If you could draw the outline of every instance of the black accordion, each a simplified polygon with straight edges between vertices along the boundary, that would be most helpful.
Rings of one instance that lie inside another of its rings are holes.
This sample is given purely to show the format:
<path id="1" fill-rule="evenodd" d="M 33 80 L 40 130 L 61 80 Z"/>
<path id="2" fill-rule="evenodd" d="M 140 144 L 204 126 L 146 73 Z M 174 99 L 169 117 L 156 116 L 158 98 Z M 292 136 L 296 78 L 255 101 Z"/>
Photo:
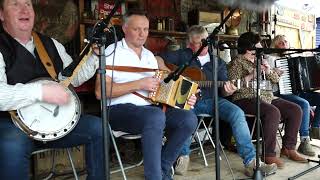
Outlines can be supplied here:
<path id="1" fill-rule="evenodd" d="M 300 92 L 306 92 L 315 90 L 320 89 L 320 56 L 316 55 L 315 56 L 305 57 L 297 57 L 286 59 L 281 59 L 275 60 L 275 67 L 276 67 L 284 71 L 284 72 L 280 78 L 279 85 L 279 94 L 285 95 L 286 94 L 297 94 Z"/>

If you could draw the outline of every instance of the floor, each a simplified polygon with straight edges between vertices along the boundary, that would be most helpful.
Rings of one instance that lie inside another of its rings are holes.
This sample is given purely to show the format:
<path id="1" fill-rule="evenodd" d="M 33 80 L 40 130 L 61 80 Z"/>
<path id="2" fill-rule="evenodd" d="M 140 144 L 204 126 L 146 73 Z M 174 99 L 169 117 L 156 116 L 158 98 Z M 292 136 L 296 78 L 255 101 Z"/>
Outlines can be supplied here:
<path id="1" fill-rule="evenodd" d="M 189 170 L 185 176 L 181 176 L 177 175 L 173 178 L 176 180 L 210 180 L 215 179 L 215 161 L 214 154 L 208 155 L 208 160 L 209 166 L 205 168 L 202 156 L 195 152 L 191 154 Z M 305 170 L 318 164 L 311 162 L 306 164 L 296 163 L 290 160 L 284 159 L 286 165 L 284 169 L 278 170 L 276 174 L 267 177 L 266 179 L 283 180 L 287 179 Z M 237 154 L 227 151 L 226 152 L 227 156 L 231 164 L 235 179 L 240 179 L 247 178 L 243 173 L 243 166 L 241 158 Z M 133 180 L 139 180 L 143 179 L 143 168 L 142 167 L 132 170 L 128 170 L 127 173 L 128 179 Z M 224 158 L 222 158 L 221 163 L 221 179 L 224 179 L 228 180 L 233 178 L 228 167 L 226 162 Z M 302 180 L 317 179 L 320 175 L 320 168 L 319 168 L 297 179 Z M 313 140 L 314 148 L 317 150 L 317 154 L 320 154 L 320 141 Z M 120 173 L 111 175 L 111 180 L 118 180 L 123 179 Z M 319 160 L 319 158 L 313 157 L 314 160 Z M 207 146 L 206 151 L 210 150 Z M 279 148 L 277 151 L 279 152 Z"/>
<path id="2" fill-rule="evenodd" d="M 187 174 L 183 176 L 175 175 L 174 178 L 176 180 L 209 180 L 216 179 L 215 168 L 215 160 L 214 149 L 208 143 L 205 147 L 205 151 L 208 153 L 207 158 L 209 166 L 205 167 L 203 159 L 198 150 L 192 152 L 190 156 L 190 163 L 189 168 Z M 228 167 L 223 155 L 220 162 L 221 166 L 220 171 L 221 175 L 221 179 L 232 180 L 232 179 L 242 179 L 247 178 L 243 173 L 244 168 L 242 162 L 241 158 L 235 153 L 226 150 L 225 152 L 231 164 L 232 170 L 234 174 L 234 178 L 233 177 Z M 277 171 L 276 174 L 266 177 L 266 179 L 275 180 L 284 180 L 310 168 L 319 164 L 319 162 L 316 163 L 312 162 L 301 164 L 303 163 L 297 163 L 287 159 L 283 159 L 285 163 L 285 168 Z M 143 180 L 143 165 L 126 171 L 127 179 L 130 180 Z M 314 170 L 299 178 L 299 180 L 319 179 L 320 171 L 320 167 Z M 317 155 L 311 159 L 319 161 L 318 155 L 320 154 L 320 140 L 312 140 L 311 142 L 315 150 Z M 121 180 L 123 179 L 122 175 L 119 171 L 118 173 L 111 174 L 111 180 Z M 54 179 L 72 179 L 70 175 L 67 177 L 60 177 Z M 85 180 L 85 175 L 80 176 L 80 180 Z M 279 157 L 279 147 L 278 144 L 276 150 Z M 280 145 L 282 140 L 279 137 Z M 114 164 L 111 166 L 115 166 Z"/>
<path id="3" fill-rule="evenodd" d="M 213 148 L 206 144 L 205 151 L 211 154 L 207 155 L 209 165 L 205 168 L 204 163 L 202 156 L 197 151 L 193 151 L 190 157 L 190 164 L 189 169 L 186 175 L 184 176 L 175 175 L 174 180 L 210 180 L 215 179 L 215 163 L 214 152 Z M 266 179 L 275 180 L 284 180 L 312 167 L 319 164 L 313 162 L 301 164 L 302 163 L 297 163 L 287 159 L 283 159 L 285 163 L 285 168 L 277 171 L 276 174 L 266 177 Z M 243 169 L 242 161 L 236 153 L 225 151 L 230 162 L 234 175 L 234 179 L 242 179 L 247 178 L 243 173 L 244 167 Z M 126 171 L 127 177 L 130 180 L 143 180 L 143 166 Z M 233 179 L 224 157 L 222 155 L 221 166 L 221 179 L 228 180 Z M 320 168 L 318 168 L 313 171 L 297 179 L 302 180 L 319 179 L 320 173 Z M 318 156 L 320 153 L 320 140 L 312 140 L 311 142 Z M 111 175 L 111 180 L 123 180 L 121 173 L 116 173 Z M 316 156 L 311 158 L 311 159 L 319 161 L 319 158 Z M 277 146 L 277 152 L 279 156 L 279 146 Z M 85 176 L 81 176 L 81 180 L 85 180 Z"/>

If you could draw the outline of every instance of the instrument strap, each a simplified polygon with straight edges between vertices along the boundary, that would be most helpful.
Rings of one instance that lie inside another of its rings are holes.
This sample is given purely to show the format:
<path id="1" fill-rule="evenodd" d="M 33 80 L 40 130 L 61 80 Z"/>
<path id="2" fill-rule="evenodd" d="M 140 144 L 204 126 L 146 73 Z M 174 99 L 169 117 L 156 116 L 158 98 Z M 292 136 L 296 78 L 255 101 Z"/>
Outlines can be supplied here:
<path id="1" fill-rule="evenodd" d="M 138 67 L 122 66 L 111 66 L 108 65 L 107 64 L 106 69 L 111 70 L 121 71 L 126 72 L 151 72 L 159 70 L 159 69 L 144 68 Z M 153 102 L 150 98 L 146 97 L 141 94 L 137 92 L 133 92 L 131 93 L 153 104 L 155 104 L 155 102 Z M 167 106 L 168 105 L 162 104 L 162 111 L 165 112 L 166 112 Z"/>
<path id="2" fill-rule="evenodd" d="M 57 74 L 54 68 L 54 66 L 51 59 L 48 54 L 44 46 L 37 33 L 33 31 L 32 34 L 32 35 L 34 39 L 36 49 L 39 55 L 41 61 L 44 66 L 51 77 L 52 79 L 57 80 Z"/>
<path id="3" fill-rule="evenodd" d="M 57 75 L 53 65 L 52 61 L 49 56 L 44 46 L 37 33 L 33 31 L 32 34 L 37 52 L 38 52 L 40 59 L 42 63 L 51 77 L 52 79 L 57 80 Z M 16 111 L 9 111 L 10 115 L 11 115 L 11 119 L 15 121 L 20 127 L 22 129 L 30 136 L 33 136 L 39 133 L 37 132 L 32 130 L 25 125 L 17 115 Z"/>
<path id="4" fill-rule="evenodd" d="M 149 98 L 144 96 L 137 92 L 133 92 L 131 93 L 149 102 L 153 104 L 158 104 L 156 103 Z M 165 112 L 166 112 L 167 108 L 167 105 L 165 104 L 161 104 L 162 106 L 162 111 Z"/>
<path id="5" fill-rule="evenodd" d="M 112 66 L 108 65 L 107 64 L 106 69 L 111 70 L 119 71 L 128 72 L 154 72 L 160 69 L 143 68 L 141 67 L 122 66 Z"/>

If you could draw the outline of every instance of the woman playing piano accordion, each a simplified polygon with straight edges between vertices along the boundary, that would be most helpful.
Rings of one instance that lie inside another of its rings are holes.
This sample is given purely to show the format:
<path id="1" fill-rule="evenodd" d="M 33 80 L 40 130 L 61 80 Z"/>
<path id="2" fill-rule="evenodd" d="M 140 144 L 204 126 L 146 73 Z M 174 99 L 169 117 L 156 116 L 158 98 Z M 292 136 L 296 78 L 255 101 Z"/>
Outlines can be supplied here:
<path id="1" fill-rule="evenodd" d="M 261 101 L 260 107 L 261 111 L 260 117 L 261 119 L 264 142 L 264 151 L 265 155 L 263 158 L 266 164 L 276 163 L 279 169 L 284 167 L 283 161 L 276 157 L 275 147 L 276 145 L 276 133 L 278 128 L 279 122 L 285 123 L 285 134 L 283 138 L 281 153 L 281 157 L 287 157 L 295 161 L 302 162 L 307 162 L 307 160 L 299 155 L 296 151 L 295 148 L 297 141 L 297 135 L 300 125 L 302 113 L 301 108 L 294 103 L 273 96 L 272 90 L 262 89 L 260 97 Z M 261 47 L 260 40 L 260 36 L 252 32 L 248 32 L 241 35 L 238 40 L 238 51 L 239 55 L 232 60 L 228 65 L 228 71 L 229 79 L 243 79 L 247 81 L 254 81 L 255 68 L 256 66 L 255 61 L 256 59 L 255 50 L 250 50 L 255 47 Z M 232 97 L 235 104 L 239 106 L 248 114 L 255 114 L 256 104 L 256 93 L 252 86 L 247 86 L 249 87 L 242 88 L 235 92 Z M 273 70 L 271 70 L 269 64 L 264 60 L 261 68 L 264 73 L 267 82 L 276 83 L 279 81 L 279 75 Z"/>
<path id="2" fill-rule="evenodd" d="M 316 92 L 306 92 L 300 91 L 295 94 L 279 94 L 278 96 L 286 100 L 293 102 L 297 104 L 301 107 L 302 111 L 302 119 L 300 129 L 299 131 L 301 144 L 299 146 L 298 151 L 303 154 L 310 156 L 315 156 L 315 153 L 310 143 L 310 137 L 316 139 L 320 139 L 320 128 L 319 130 L 320 122 L 320 94 Z M 273 40 L 271 46 L 272 48 L 287 49 L 289 48 L 289 43 L 285 35 L 277 35 Z M 268 59 L 268 61 L 271 66 L 271 68 L 275 68 L 275 61 L 287 61 L 294 60 L 284 54 L 272 54 Z M 317 107 L 315 111 L 315 115 L 313 120 L 312 127 L 309 133 L 310 121 L 310 105 Z M 275 86 L 275 92 L 279 86 Z M 279 75 L 283 74 L 281 71 Z M 298 82 L 291 82 L 294 83 L 300 83 Z"/>

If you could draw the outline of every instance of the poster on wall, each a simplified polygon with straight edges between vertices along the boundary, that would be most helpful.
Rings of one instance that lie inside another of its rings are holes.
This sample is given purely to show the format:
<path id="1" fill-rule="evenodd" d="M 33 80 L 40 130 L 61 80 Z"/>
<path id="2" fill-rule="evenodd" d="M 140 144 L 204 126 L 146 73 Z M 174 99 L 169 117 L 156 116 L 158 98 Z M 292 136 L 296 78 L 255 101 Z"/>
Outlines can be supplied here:
<path id="1" fill-rule="evenodd" d="M 315 15 L 311 14 L 307 14 L 299 11 L 290 9 L 277 5 L 275 7 L 275 13 L 277 17 L 277 23 L 279 23 L 279 25 L 300 29 L 306 31 L 313 31 L 315 28 Z"/>
<path id="2" fill-rule="evenodd" d="M 315 46 L 315 15 L 313 14 L 308 14 L 300 11 L 287 8 L 279 5 L 275 5 L 274 13 L 277 21 L 275 27 L 276 31 L 276 35 L 286 35 L 289 40 L 289 44 L 291 48 L 314 48 Z"/>

